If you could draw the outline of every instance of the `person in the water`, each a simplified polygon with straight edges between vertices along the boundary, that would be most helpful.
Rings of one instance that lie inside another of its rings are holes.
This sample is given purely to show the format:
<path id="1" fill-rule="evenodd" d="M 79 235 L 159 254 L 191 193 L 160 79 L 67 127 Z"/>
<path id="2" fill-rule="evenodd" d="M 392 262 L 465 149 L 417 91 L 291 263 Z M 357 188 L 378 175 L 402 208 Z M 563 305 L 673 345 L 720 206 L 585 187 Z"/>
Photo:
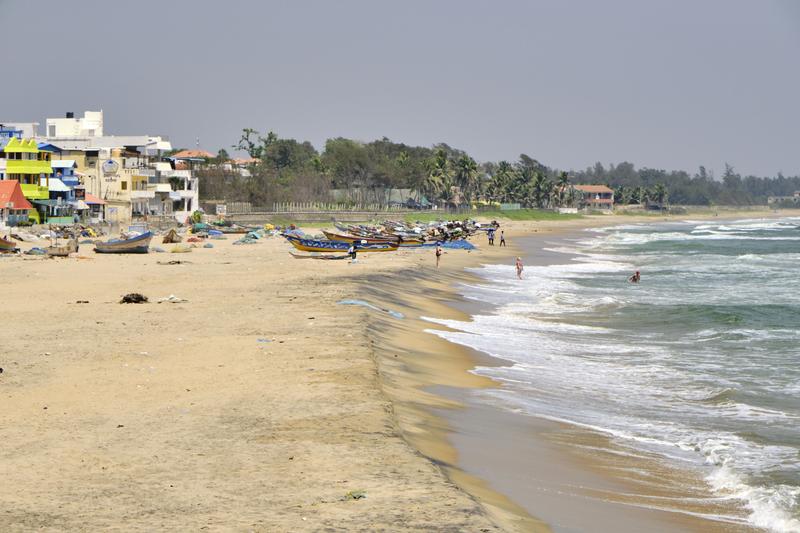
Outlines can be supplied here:
<path id="1" fill-rule="evenodd" d="M 633 275 L 628 278 L 629 283 L 639 283 L 641 278 L 640 273 L 641 272 L 637 270 Z"/>

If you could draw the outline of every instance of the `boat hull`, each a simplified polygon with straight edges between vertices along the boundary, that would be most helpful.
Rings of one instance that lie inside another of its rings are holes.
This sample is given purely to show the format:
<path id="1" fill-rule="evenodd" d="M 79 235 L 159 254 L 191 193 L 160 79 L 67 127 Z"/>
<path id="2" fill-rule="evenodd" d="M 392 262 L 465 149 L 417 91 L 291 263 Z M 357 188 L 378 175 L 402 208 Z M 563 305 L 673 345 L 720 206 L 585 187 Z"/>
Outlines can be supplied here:
<path id="1" fill-rule="evenodd" d="M 354 242 L 359 243 L 364 240 L 369 244 L 374 244 L 395 243 L 399 242 L 399 237 L 364 237 L 360 236 L 339 234 L 323 230 L 323 234 L 332 241 L 337 241 L 350 243 Z"/>
<path id="2" fill-rule="evenodd" d="M 333 252 L 346 253 L 350 247 L 351 243 L 339 241 L 322 241 L 306 239 L 302 239 L 294 236 L 284 236 L 295 248 L 301 251 L 312 252 Z M 373 244 L 357 245 L 357 253 L 370 252 L 385 252 L 396 251 L 398 247 L 397 243 L 377 243 Z"/>
<path id="3" fill-rule="evenodd" d="M 16 249 L 16 245 L 13 241 L 0 237 L 0 253 L 7 252 L 12 252 Z"/>
<path id="4" fill-rule="evenodd" d="M 78 252 L 78 245 L 77 240 L 73 239 L 66 245 L 62 246 L 51 246 L 46 249 L 47 255 L 53 257 L 66 257 L 73 253 Z"/>
<path id="5" fill-rule="evenodd" d="M 115 240 L 104 242 L 99 242 L 95 244 L 95 252 L 99 253 L 138 254 L 148 254 L 150 241 L 154 235 L 150 232 L 147 232 L 131 239 L 121 240 Z"/>

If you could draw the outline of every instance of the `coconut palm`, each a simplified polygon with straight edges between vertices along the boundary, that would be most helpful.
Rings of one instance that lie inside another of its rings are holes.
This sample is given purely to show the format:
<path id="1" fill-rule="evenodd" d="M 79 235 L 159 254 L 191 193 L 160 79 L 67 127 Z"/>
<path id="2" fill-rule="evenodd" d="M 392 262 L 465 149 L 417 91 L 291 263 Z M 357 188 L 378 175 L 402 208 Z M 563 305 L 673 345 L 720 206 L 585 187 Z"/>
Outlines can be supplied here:
<path id="1" fill-rule="evenodd" d="M 456 184 L 460 187 L 461 191 L 468 203 L 471 203 L 472 198 L 478 191 L 478 166 L 474 159 L 465 154 L 457 160 L 453 174 Z"/>
<path id="2" fill-rule="evenodd" d="M 569 177 L 567 172 L 561 172 L 557 181 L 556 192 L 557 190 L 557 199 L 558 205 L 563 207 L 568 194 L 568 190 L 572 187 L 569 181 Z"/>
<path id="3" fill-rule="evenodd" d="M 429 162 L 429 170 L 423 184 L 424 189 L 432 195 L 438 196 L 446 201 L 451 200 L 452 194 L 452 171 L 450 161 L 445 150 L 439 147 Z"/>

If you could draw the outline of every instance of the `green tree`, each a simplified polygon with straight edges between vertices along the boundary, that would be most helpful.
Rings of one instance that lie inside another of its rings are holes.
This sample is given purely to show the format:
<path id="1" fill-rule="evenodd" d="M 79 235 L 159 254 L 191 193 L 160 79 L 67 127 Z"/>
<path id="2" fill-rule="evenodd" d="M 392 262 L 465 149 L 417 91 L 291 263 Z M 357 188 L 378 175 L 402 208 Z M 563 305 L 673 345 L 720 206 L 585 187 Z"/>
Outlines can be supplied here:
<path id="1" fill-rule="evenodd" d="M 475 195 L 479 192 L 478 175 L 478 166 L 474 159 L 465 154 L 460 157 L 456 162 L 454 172 L 455 182 L 460 188 L 467 202 L 470 203 Z"/>

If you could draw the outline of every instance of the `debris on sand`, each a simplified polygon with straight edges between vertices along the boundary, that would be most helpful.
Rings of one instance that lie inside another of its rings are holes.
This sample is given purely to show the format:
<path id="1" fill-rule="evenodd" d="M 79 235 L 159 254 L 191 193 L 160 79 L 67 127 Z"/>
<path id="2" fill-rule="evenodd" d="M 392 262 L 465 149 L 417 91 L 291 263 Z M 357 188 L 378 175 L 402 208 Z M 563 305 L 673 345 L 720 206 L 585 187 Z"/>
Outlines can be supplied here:
<path id="1" fill-rule="evenodd" d="M 357 500 L 366 498 L 366 491 L 362 490 L 353 490 L 346 493 L 342 499 L 343 501 L 352 500 Z"/>
<path id="2" fill-rule="evenodd" d="M 149 298 L 139 293 L 130 293 L 123 296 L 119 303 L 130 304 L 134 304 L 147 303 Z"/>
<path id="3" fill-rule="evenodd" d="M 172 294 L 167 297 L 161 298 L 158 301 L 158 303 L 186 303 L 189 301 L 188 300 L 178 297 Z"/>

